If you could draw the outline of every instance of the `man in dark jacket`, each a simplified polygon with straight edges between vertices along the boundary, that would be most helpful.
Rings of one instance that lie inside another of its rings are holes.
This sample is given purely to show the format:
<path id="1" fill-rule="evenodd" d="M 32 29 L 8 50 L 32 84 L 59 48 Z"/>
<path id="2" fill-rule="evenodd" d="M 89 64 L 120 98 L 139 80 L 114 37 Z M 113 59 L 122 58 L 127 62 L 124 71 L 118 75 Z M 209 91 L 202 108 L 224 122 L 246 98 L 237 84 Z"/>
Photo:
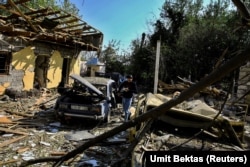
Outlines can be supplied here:
<path id="1" fill-rule="evenodd" d="M 135 83 L 134 81 L 133 83 L 133 77 L 132 75 L 128 75 L 126 78 L 128 79 L 122 83 L 119 87 L 118 92 L 121 93 L 122 97 L 122 100 L 123 110 L 125 114 L 125 122 L 128 121 L 129 118 L 131 114 L 129 110 L 131 106 L 133 98 L 133 95 L 138 93 L 136 84 Z"/>

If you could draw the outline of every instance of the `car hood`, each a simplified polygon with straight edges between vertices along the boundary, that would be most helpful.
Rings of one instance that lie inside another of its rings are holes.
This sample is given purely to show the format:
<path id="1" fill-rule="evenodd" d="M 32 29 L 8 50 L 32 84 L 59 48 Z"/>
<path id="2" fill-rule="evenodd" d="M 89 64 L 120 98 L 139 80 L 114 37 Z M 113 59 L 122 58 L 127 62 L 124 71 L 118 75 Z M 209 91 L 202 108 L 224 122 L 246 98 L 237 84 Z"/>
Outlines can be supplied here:
<path id="1" fill-rule="evenodd" d="M 104 94 L 93 85 L 85 79 L 79 75 L 75 74 L 70 75 L 71 78 L 78 81 L 80 83 L 84 85 L 90 89 L 92 89 L 90 90 L 96 93 L 96 94 L 100 96 L 104 96 Z"/>

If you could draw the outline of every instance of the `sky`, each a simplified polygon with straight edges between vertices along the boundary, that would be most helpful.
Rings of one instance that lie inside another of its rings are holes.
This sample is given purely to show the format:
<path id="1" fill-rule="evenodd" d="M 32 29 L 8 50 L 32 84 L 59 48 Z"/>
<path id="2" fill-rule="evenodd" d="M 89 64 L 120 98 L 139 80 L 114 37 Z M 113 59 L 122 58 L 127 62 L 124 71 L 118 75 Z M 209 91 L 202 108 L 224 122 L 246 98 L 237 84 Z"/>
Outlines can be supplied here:
<path id="1" fill-rule="evenodd" d="M 76 5 L 79 10 L 79 14 L 82 16 L 82 20 L 86 22 L 91 26 L 101 31 L 104 35 L 104 39 L 103 46 L 107 46 L 111 40 L 120 41 L 120 46 L 121 50 L 128 49 L 130 44 L 133 39 L 141 38 L 141 34 L 149 31 L 149 27 L 147 22 L 154 19 L 155 20 L 160 17 L 160 10 L 165 0 L 70 0 L 70 2 Z"/>

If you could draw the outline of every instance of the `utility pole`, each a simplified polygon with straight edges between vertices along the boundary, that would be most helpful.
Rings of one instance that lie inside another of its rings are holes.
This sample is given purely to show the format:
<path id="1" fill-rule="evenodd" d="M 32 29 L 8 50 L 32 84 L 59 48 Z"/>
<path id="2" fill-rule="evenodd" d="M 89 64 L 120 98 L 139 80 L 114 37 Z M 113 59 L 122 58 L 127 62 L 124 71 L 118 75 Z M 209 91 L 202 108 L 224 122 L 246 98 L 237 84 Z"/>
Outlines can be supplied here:
<path id="1" fill-rule="evenodd" d="M 154 86 L 154 92 L 152 93 L 156 94 L 157 93 L 158 79 L 159 65 L 160 51 L 160 47 L 161 43 L 159 39 L 157 42 L 156 59 L 155 66 L 155 71 Z"/>

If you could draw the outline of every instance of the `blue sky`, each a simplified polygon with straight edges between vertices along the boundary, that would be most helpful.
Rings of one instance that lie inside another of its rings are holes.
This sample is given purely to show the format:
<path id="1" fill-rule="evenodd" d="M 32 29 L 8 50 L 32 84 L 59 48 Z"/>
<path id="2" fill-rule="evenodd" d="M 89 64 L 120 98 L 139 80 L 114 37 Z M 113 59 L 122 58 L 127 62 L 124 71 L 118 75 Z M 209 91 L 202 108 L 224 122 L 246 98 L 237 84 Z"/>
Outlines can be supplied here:
<path id="1" fill-rule="evenodd" d="M 159 14 L 163 4 L 165 0 L 69 0 L 75 4 L 80 11 L 80 15 L 82 15 L 82 19 L 90 25 L 95 28 L 101 31 L 104 35 L 104 45 L 107 45 L 109 41 L 113 40 L 120 41 L 121 49 L 127 49 L 130 43 L 133 39 L 140 38 L 143 32 L 148 32 L 148 26 L 147 21 L 154 19 L 159 18 Z"/>

